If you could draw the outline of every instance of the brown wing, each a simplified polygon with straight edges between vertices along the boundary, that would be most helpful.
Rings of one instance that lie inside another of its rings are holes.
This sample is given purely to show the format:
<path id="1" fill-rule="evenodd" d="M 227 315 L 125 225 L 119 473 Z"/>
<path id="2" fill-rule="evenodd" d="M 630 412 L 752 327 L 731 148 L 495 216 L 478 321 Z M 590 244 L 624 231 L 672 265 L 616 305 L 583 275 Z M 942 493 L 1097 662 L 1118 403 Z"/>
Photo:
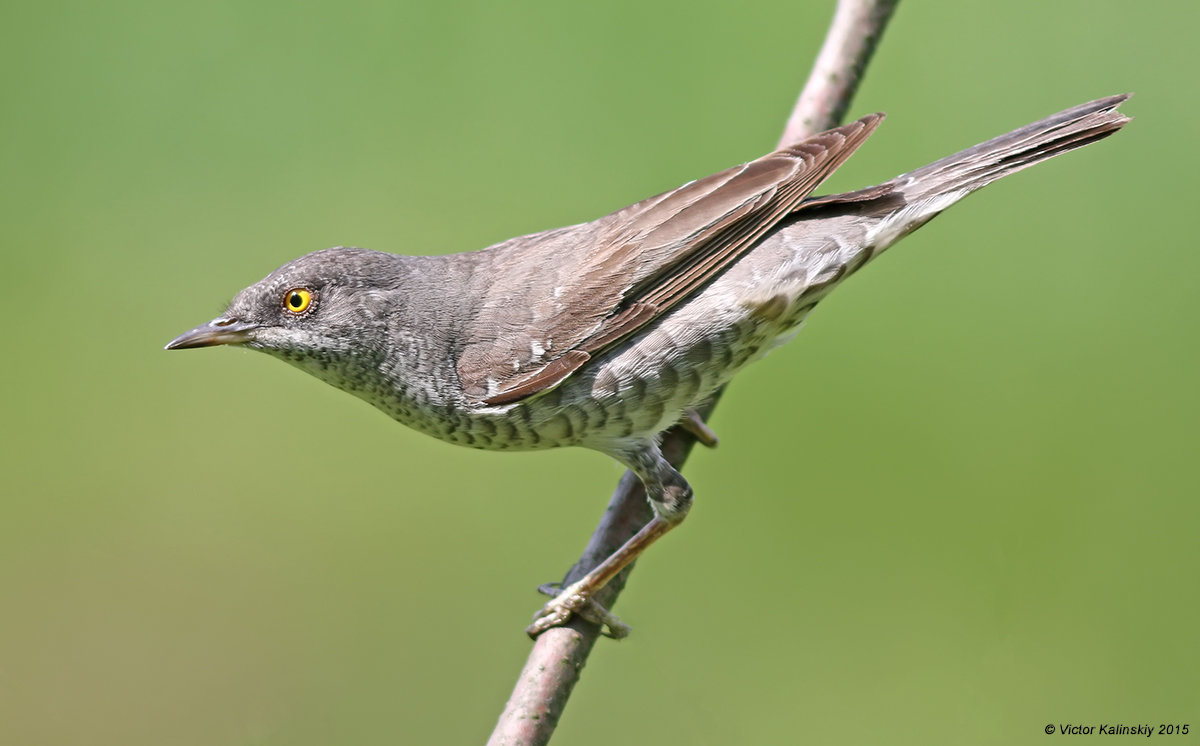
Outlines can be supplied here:
<path id="1" fill-rule="evenodd" d="M 457 369 L 466 395 L 484 404 L 505 404 L 553 388 L 599 352 L 634 333 L 716 277 L 751 248 L 865 142 L 884 115 L 874 114 L 768 155 L 631 206 L 592 223 L 516 239 L 488 250 L 497 274 L 505 278 L 504 286 L 489 291 L 465 338 Z"/>

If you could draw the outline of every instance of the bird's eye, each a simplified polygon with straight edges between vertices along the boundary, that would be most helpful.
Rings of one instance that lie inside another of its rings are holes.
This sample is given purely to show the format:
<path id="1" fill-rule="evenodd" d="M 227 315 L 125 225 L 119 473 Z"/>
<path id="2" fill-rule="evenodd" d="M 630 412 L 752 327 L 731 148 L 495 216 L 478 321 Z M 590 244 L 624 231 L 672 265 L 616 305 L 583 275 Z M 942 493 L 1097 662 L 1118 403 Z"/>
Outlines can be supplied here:
<path id="1" fill-rule="evenodd" d="M 301 314 L 308 310 L 312 302 L 312 292 L 305 288 L 296 288 L 287 292 L 284 297 L 284 306 L 286 310 L 294 314 Z"/>

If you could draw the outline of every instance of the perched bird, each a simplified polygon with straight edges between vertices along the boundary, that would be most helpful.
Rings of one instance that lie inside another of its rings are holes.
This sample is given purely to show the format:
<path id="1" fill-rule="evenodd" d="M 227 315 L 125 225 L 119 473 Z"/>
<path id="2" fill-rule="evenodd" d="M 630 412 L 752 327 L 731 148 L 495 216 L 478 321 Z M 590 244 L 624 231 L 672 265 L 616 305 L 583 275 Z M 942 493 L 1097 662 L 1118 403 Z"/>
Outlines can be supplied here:
<path id="1" fill-rule="evenodd" d="M 1128 96 L 1113 96 L 1070 109 L 872 187 L 844 194 L 810 197 L 817 186 L 862 145 L 884 117 L 877 113 L 586 223 L 511 239 L 483 250 L 440 256 L 406 256 L 342 247 L 313 252 L 284 265 L 237 295 L 221 316 L 174 339 L 166 349 L 235 344 L 269 353 L 371 403 L 401 423 L 448 442 L 481 449 L 520 450 L 580 445 L 609 455 L 633 471 L 644 484 L 656 517 L 600 566 L 548 603 L 528 631 L 534 635 L 579 613 L 605 623 L 607 634 L 622 635 L 627 629 L 589 599 L 647 546 L 684 519 L 692 503 L 692 488 L 659 451 L 659 437 L 751 361 L 792 337 L 814 306 L 849 275 L 964 196 L 1010 173 L 1104 138 L 1130 121 L 1116 109 Z"/>

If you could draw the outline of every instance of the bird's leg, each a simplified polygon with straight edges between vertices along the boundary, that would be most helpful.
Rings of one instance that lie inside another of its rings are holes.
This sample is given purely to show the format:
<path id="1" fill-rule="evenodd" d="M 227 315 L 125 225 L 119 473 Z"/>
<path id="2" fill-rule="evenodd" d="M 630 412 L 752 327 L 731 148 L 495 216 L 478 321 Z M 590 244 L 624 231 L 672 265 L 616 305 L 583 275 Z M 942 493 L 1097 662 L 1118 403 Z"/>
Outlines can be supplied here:
<path id="1" fill-rule="evenodd" d="M 568 586 L 542 608 L 526 631 L 533 638 L 550 628 L 564 624 L 576 613 L 592 622 L 600 624 L 605 635 L 616 638 L 625 637 L 630 628 L 593 600 L 593 596 L 651 545 L 683 520 L 692 504 L 692 489 L 683 476 L 668 463 L 655 444 L 624 454 L 622 460 L 642 480 L 656 516 L 619 548 L 582 578 Z"/>
<path id="2" fill-rule="evenodd" d="M 717 435 L 705 422 L 699 413 L 694 408 L 689 408 L 684 413 L 678 425 L 689 433 L 701 444 L 709 448 L 715 448 L 719 442 Z"/>

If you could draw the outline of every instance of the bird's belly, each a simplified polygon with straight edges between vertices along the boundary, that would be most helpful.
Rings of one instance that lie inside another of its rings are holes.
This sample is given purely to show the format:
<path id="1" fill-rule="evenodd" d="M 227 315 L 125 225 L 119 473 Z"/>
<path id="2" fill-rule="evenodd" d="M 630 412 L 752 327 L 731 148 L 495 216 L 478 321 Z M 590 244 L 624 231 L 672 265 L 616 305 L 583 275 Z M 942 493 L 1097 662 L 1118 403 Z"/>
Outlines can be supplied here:
<path id="1" fill-rule="evenodd" d="M 778 315 L 767 319 L 750 308 L 719 324 L 697 325 L 686 319 L 668 319 L 654 329 L 597 358 L 555 388 L 533 398 L 503 407 L 458 411 L 450 418 L 445 410 L 422 421 L 405 423 L 452 443 L 489 450 L 529 450 L 568 446 L 582 446 L 609 453 L 621 450 L 629 441 L 648 440 L 677 423 L 688 408 L 700 405 L 739 370 L 794 333 L 810 308 L 777 308 Z"/>

